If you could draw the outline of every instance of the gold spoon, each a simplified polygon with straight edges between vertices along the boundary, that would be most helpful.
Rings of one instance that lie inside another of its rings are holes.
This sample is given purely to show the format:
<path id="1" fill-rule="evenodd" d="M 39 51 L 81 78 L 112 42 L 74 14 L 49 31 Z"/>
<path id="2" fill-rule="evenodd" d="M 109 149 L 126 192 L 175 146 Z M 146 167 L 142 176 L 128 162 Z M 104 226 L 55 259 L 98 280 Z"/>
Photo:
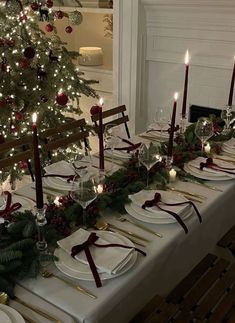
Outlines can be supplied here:
<path id="1" fill-rule="evenodd" d="M 103 231 L 108 230 L 112 232 L 116 232 L 121 234 L 122 235 L 126 237 L 134 243 L 143 247 L 146 247 L 146 245 L 142 243 L 138 240 L 132 236 L 131 236 L 127 233 L 122 231 L 119 229 L 117 229 L 113 230 L 108 223 L 104 220 L 100 218 L 101 219 L 98 219 L 95 225 L 95 227 L 99 230 Z"/>
<path id="2" fill-rule="evenodd" d="M 8 295 L 4 292 L 0 292 L 0 303 L 6 305 L 8 305 L 9 299 Z M 27 315 L 20 310 L 18 308 L 17 310 L 25 320 L 26 320 L 30 323 L 37 323 L 36 321 L 32 319 Z"/>

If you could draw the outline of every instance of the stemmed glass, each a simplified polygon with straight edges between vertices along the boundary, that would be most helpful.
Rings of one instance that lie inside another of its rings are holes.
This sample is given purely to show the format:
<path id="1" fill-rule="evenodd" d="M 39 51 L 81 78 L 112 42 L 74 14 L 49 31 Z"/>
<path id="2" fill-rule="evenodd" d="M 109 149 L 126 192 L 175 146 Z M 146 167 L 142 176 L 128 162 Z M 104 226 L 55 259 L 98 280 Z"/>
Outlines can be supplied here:
<path id="1" fill-rule="evenodd" d="M 214 132 L 213 127 L 213 123 L 210 119 L 202 117 L 203 118 L 199 118 L 196 124 L 195 131 L 196 136 L 201 140 L 202 149 L 202 153 L 204 150 L 204 146 L 206 141 L 211 137 L 212 137 Z"/>
<path id="2" fill-rule="evenodd" d="M 89 174 L 89 175 L 83 178 L 83 179 L 75 177 L 73 181 L 72 188 L 70 192 L 70 195 L 72 199 L 80 204 L 83 210 L 82 221 L 83 226 L 87 228 L 87 219 L 86 208 L 97 198 L 98 192 L 98 187 L 96 179 L 94 174 Z"/>
<path id="3" fill-rule="evenodd" d="M 169 115 L 166 110 L 166 108 L 165 108 L 159 107 L 161 108 L 158 108 L 155 114 L 155 116 L 154 121 L 157 126 L 160 130 L 160 137 L 162 140 L 163 134 L 163 130 L 169 123 Z"/>
<path id="4" fill-rule="evenodd" d="M 120 138 L 119 140 L 117 133 L 117 129 L 115 129 L 115 125 L 111 124 L 109 124 L 105 126 L 104 132 L 104 136 L 105 150 L 110 150 L 111 154 L 111 172 L 113 168 L 114 150 L 115 146 L 120 142 Z"/>
<path id="5" fill-rule="evenodd" d="M 146 185 L 148 188 L 149 182 L 149 172 L 150 170 L 157 162 L 161 161 L 161 156 L 159 150 L 159 146 L 156 145 L 151 142 L 148 144 L 143 144 L 140 146 L 138 158 L 139 158 L 139 162 L 144 166 L 145 166 L 147 171 L 147 176 Z"/>
<path id="6" fill-rule="evenodd" d="M 228 106 L 223 110 L 221 112 L 221 119 L 223 119 L 225 123 L 225 125 L 222 133 L 225 134 L 227 134 L 230 130 L 230 121 L 231 123 L 233 116 L 234 118 L 234 112 L 232 111 L 230 106 Z"/>

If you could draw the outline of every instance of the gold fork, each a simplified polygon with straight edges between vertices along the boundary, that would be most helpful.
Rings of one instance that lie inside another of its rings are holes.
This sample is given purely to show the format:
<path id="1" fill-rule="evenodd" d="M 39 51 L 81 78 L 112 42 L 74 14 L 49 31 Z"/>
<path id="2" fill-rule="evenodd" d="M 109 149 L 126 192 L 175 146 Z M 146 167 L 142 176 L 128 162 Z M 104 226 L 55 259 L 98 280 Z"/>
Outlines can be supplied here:
<path id="1" fill-rule="evenodd" d="M 62 281 L 71 287 L 74 288 L 84 294 L 94 299 L 98 298 L 88 290 L 86 288 L 82 287 L 79 285 L 78 284 L 76 285 L 61 277 L 53 273 L 46 269 L 42 269 L 41 268 L 40 273 L 43 276 L 41 277 L 47 278 L 54 277 Z"/>

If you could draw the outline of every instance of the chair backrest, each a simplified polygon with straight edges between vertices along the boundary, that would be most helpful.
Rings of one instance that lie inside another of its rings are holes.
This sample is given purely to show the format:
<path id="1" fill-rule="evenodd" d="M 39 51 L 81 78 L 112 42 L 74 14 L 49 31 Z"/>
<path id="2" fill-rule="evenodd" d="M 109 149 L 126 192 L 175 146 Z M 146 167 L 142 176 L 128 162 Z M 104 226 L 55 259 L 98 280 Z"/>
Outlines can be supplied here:
<path id="1" fill-rule="evenodd" d="M 28 159 L 32 158 L 33 154 L 32 142 L 32 138 L 26 136 L 21 138 L 13 140 L 8 141 L 1 144 L 0 145 L 0 154 L 4 156 L 0 160 L 0 169 L 3 169 L 9 166 L 11 166 L 21 161 L 28 161 Z M 29 164 L 28 162 L 28 166 L 29 168 Z"/>
<path id="2" fill-rule="evenodd" d="M 214 115 L 219 117 L 221 114 L 221 109 L 217 109 L 209 107 L 200 106 L 196 105 L 191 105 L 189 108 L 189 122 L 195 122 L 201 117 L 209 117 L 209 115 Z"/>
<path id="3" fill-rule="evenodd" d="M 84 141 L 85 147 L 88 148 L 88 140 L 89 134 L 88 130 L 85 129 L 86 123 L 85 118 L 77 120 L 71 122 L 65 123 L 55 128 L 51 128 L 46 130 L 42 133 L 40 135 L 40 139 L 42 139 L 44 143 L 44 148 L 46 152 L 50 152 L 59 148 L 68 146 L 70 144 L 75 143 L 80 141 Z"/>
<path id="4" fill-rule="evenodd" d="M 105 122 L 105 120 L 104 120 L 103 124 L 103 128 L 105 128 L 105 126 L 110 125 L 110 127 L 119 125 L 124 124 L 126 132 L 128 138 L 130 138 L 130 134 L 127 123 L 129 120 L 129 119 L 128 115 L 125 115 L 126 110 L 126 106 L 124 105 L 123 105 L 104 111 L 102 111 L 102 118 L 104 119 L 111 117 L 117 116 L 117 118 L 116 119 L 112 118 L 112 120 Z M 97 122 L 99 118 L 99 114 L 97 113 L 98 114 L 91 115 L 91 119 L 93 123 L 94 122 L 96 127 L 98 127 L 98 123 Z"/>

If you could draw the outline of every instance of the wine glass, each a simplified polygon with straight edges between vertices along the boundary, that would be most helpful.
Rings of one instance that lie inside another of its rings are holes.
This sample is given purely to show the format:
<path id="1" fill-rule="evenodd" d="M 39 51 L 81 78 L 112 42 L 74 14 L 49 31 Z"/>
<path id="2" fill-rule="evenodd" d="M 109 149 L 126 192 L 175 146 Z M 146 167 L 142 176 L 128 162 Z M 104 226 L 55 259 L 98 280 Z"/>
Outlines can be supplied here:
<path id="1" fill-rule="evenodd" d="M 203 118 L 199 118 L 196 124 L 195 129 L 195 133 L 197 137 L 201 140 L 202 149 L 202 153 L 204 151 L 204 147 L 205 143 L 209 138 L 213 136 L 214 131 L 213 130 L 213 124 L 212 120 L 208 119 L 209 118 L 201 117 Z"/>
<path id="2" fill-rule="evenodd" d="M 87 227 L 87 219 L 86 208 L 96 199 L 99 192 L 97 182 L 94 174 L 88 174 L 87 176 L 82 179 L 77 177 L 75 177 L 72 184 L 72 188 L 70 192 L 70 195 L 72 199 L 80 204 L 83 210 L 82 217 L 82 223 L 85 228 Z"/>
<path id="3" fill-rule="evenodd" d="M 105 150 L 107 150 L 111 152 L 111 167 L 110 171 L 112 172 L 113 167 L 114 151 L 115 146 L 119 145 L 120 139 L 118 136 L 118 134 L 117 129 L 116 129 L 114 124 L 107 124 L 104 129 L 104 136 Z"/>
<path id="4" fill-rule="evenodd" d="M 225 125 L 222 133 L 225 134 L 227 134 L 230 130 L 230 125 L 231 121 L 233 121 L 234 116 L 234 112 L 232 111 L 230 106 L 227 106 L 226 108 L 221 111 L 221 115 L 220 116 L 223 121 L 224 119 Z"/>
<path id="5" fill-rule="evenodd" d="M 163 134 L 163 129 L 167 127 L 169 123 L 169 114 L 167 110 L 167 108 L 159 107 L 156 112 L 155 115 L 154 120 L 155 124 L 160 131 L 160 137 L 162 140 Z"/>
<path id="6" fill-rule="evenodd" d="M 149 180 L 149 172 L 152 167 L 158 162 L 162 160 L 159 149 L 160 147 L 151 142 L 148 144 L 143 144 L 140 146 L 138 158 L 139 158 L 139 162 L 146 168 L 147 172 L 147 180 L 146 182 L 148 188 Z"/>

